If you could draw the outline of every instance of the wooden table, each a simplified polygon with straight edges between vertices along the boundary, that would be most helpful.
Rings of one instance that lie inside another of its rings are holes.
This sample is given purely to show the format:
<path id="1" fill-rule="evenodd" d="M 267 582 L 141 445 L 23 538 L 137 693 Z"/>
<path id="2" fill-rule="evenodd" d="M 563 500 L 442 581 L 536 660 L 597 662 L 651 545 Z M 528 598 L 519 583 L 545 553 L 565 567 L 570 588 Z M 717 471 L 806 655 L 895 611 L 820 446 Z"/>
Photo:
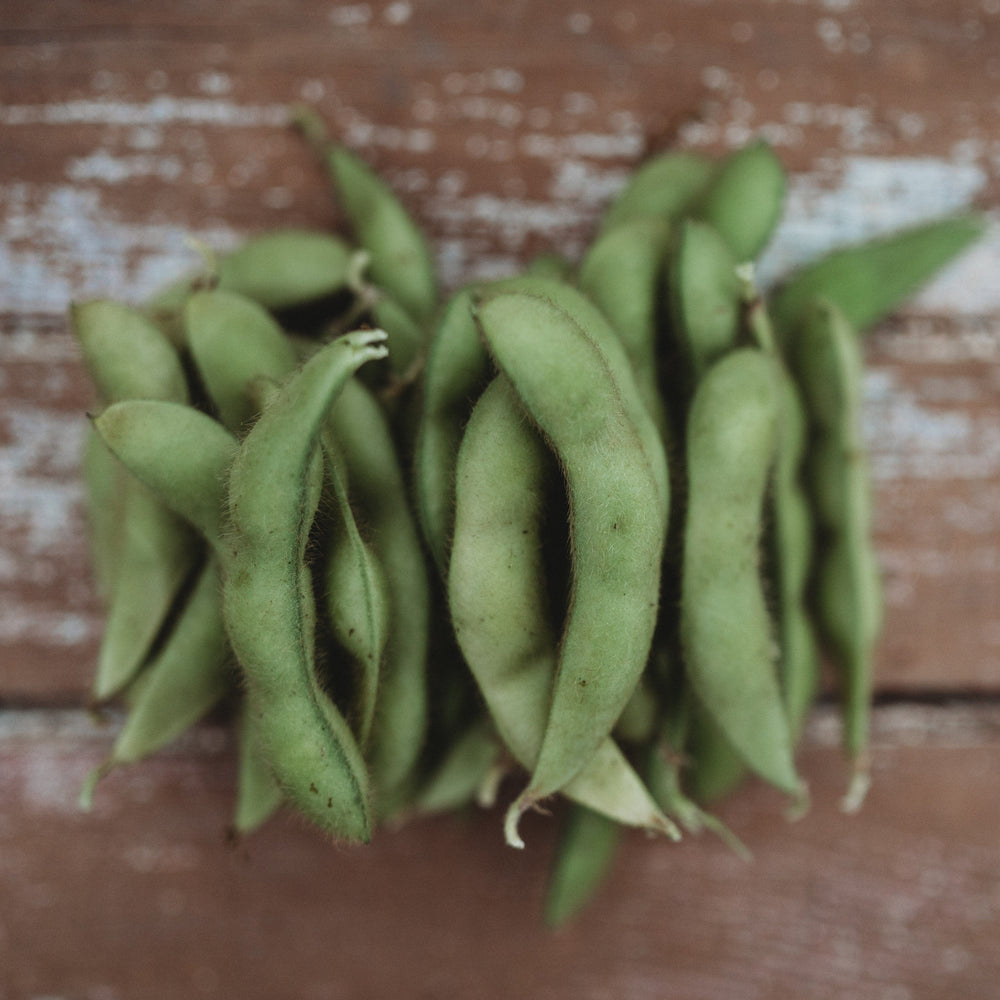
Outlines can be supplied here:
<path id="1" fill-rule="evenodd" d="M 0 28 L 0 996 L 324 998 L 436 997 L 865 998 L 912 1000 L 998 996 L 1000 984 L 1000 240 L 995 214 L 985 241 L 867 340 L 866 425 L 878 495 L 877 540 L 889 614 L 880 654 L 874 790 L 857 818 L 836 810 L 843 779 L 832 712 L 816 713 L 803 759 L 815 806 L 802 822 L 787 824 L 776 795 L 748 786 L 721 810 L 757 855 L 747 866 L 709 840 L 671 846 L 631 836 L 599 901 L 569 930 L 543 933 L 538 915 L 556 824 L 531 816 L 523 855 L 503 848 L 497 814 L 439 818 L 380 835 L 368 850 L 336 849 L 294 819 L 278 819 L 234 853 L 224 841 L 234 771 L 228 735 L 213 723 L 154 760 L 108 778 L 90 816 L 75 808 L 79 781 L 112 740 L 81 711 L 102 623 L 87 569 L 78 467 L 89 390 L 64 318 L 68 302 L 101 295 L 137 300 L 194 260 L 186 233 L 223 250 L 250 232 L 287 225 L 339 225 L 317 164 L 284 123 L 287 103 L 308 100 L 391 182 L 431 235 L 446 284 L 507 272 L 544 249 L 578 256 L 601 208 L 641 156 L 671 143 L 719 154 L 757 134 L 769 138 L 792 174 L 787 217 L 761 267 L 764 282 L 830 246 L 976 203 L 990 209 L 1000 192 L 1000 1 L 755 0 L 507 3 L 451 2 L 151 4 L 46 0 L 5 4 Z"/>

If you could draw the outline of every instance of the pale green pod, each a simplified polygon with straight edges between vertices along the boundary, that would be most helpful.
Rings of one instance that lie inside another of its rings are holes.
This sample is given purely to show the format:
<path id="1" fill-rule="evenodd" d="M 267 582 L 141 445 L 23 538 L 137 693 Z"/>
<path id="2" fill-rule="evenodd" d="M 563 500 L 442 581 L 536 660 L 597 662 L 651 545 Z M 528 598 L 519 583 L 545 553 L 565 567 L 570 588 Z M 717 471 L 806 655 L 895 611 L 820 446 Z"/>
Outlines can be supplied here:
<path id="1" fill-rule="evenodd" d="M 665 442 L 670 435 L 665 405 L 660 393 L 657 365 L 657 336 L 661 310 L 661 276 L 671 233 L 671 225 L 666 218 L 655 216 L 637 216 L 606 231 L 592 245 L 581 263 L 578 279 L 579 287 L 602 312 L 618 335 L 631 363 L 643 401 Z"/>
<path id="2" fill-rule="evenodd" d="M 547 480 L 557 475 L 552 456 L 525 416 L 517 396 L 507 379 L 500 376 L 487 388 L 476 405 L 463 438 L 457 467 L 455 537 L 447 578 L 450 610 L 457 641 L 484 697 L 499 734 L 515 759 L 529 770 L 534 768 L 542 747 L 558 656 L 557 641 L 550 619 L 542 553 L 543 507 Z M 611 740 L 606 738 L 562 791 L 568 797 L 625 824 L 673 834 L 677 833 L 656 808 L 637 775 Z M 508 844 L 523 846 L 514 828 L 507 824 Z"/>
<path id="3" fill-rule="evenodd" d="M 452 744 L 444 757 L 420 789 L 414 805 L 418 811 L 428 813 L 450 811 L 460 808 L 474 801 L 499 760 L 501 750 L 495 729 L 488 718 L 481 718 L 468 727 Z"/>
<path id="4" fill-rule="evenodd" d="M 555 253 L 542 253 L 531 259 L 527 265 L 525 273 L 530 276 L 562 281 L 571 281 L 574 269 L 572 264 L 565 258 Z"/>
<path id="5" fill-rule="evenodd" d="M 821 298 L 837 305 L 850 325 L 865 331 L 884 318 L 935 273 L 982 236 L 986 227 L 982 215 L 965 215 L 923 224 L 854 246 L 836 250 L 794 272 L 778 288 L 771 301 L 771 310 L 779 337 L 784 344 L 793 338 L 812 303 Z"/>
<path id="6" fill-rule="evenodd" d="M 387 419 L 376 398 L 355 378 L 346 383 L 326 422 L 336 440 L 349 476 L 351 501 L 366 525 L 366 539 L 385 574 L 391 612 L 379 686 L 379 693 L 368 758 L 379 797 L 378 808 L 382 816 L 394 810 L 405 796 L 405 784 L 411 779 L 423 745 L 427 723 L 427 661 L 430 623 L 430 596 L 428 572 L 416 524 L 408 502 L 408 493 Z"/>
<path id="7" fill-rule="evenodd" d="M 694 798 L 700 802 L 711 802 L 723 798 L 737 788 L 746 776 L 747 769 L 743 759 L 726 737 L 720 726 L 703 706 L 696 703 L 693 709 L 686 745 L 686 751 L 690 758 L 688 786 Z"/>
<path id="8" fill-rule="evenodd" d="M 106 700 L 122 690 L 138 674 L 178 594 L 178 590 L 199 554 L 189 531 L 173 514 L 160 506 L 146 488 L 126 477 L 121 490 L 121 521 L 117 565 L 93 687 L 96 700 Z M 177 352 L 158 329 L 138 311 L 110 300 L 96 300 L 73 306 L 71 313 L 72 324 L 81 347 L 84 361 L 103 403 L 132 399 L 188 401 L 187 383 Z"/>
<path id="9" fill-rule="evenodd" d="M 835 649 L 844 694 L 846 750 L 855 767 L 854 789 L 848 796 L 847 807 L 856 808 L 867 786 L 868 737 L 873 676 L 873 651 L 882 621 L 882 603 L 878 572 L 870 541 L 871 501 L 861 429 L 862 357 L 855 329 L 834 305 L 822 301 L 815 303 L 795 337 L 792 361 L 808 408 L 816 447 L 810 449 L 806 479 L 824 535 L 818 555 L 818 615 L 821 628 Z"/>
<path id="10" fill-rule="evenodd" d="M 661 154 L 647 161 L 632 174 L 627 184 L 606 210 L 599 225 L 603 233 L 634 218 L 655 215 L 673 220 L 685 215 L 697 202 L 713 179 L 718 168 L 716 164 L 705 156 L 685 151 L 674 151 Z"/>
<path id="11" fill-rule="evenodd" d="M 189 397 L 186 379 L 177 351 L 156 326 L 135 309 L 110 300 L 94 300 L 72 306 L 70 319 L 81 347 L 84 363 L 102 401 L 108 403 L 129 399 L 154 399 L 187 402 Z"/>
<path id="12" fill-rule="evenodd" d="M 141 400 L 129 400 L 111 405 L 92 424 L 107 446 L 129 471 L 152 491 L 161 504 L 181 517 L 200 532 L 217 553 L 225 555 L 225 497 L 226 479 L 238 449 L 237 439 L 218 423 L 199 411 L 176 403 Z"/>
<path id="13" fill-rule="evenodd" d="M 418 362 L 424 352 L 426 337 L 420 326 L 397 301 L 386 295 L 378 295 L 371 309 L 373 322 L 388 333 L 389 364 L 393 372 L 399 377 L 412 377 L 414 365 Z"/>
<path id="14" fill-rule="evenodd" d="M 237 787 L 232 826 L 233 837 L 241 837 L 259 828 L 278 810 L 283 801 L 282 792 L 264 755 L 254 716 L 248 709 L 247 698 L 242 698 L 240 706 L 237 734 L 238 760 L 237 765 Z"/>
<path id="15" fill-rule="evenodd" d="M 123 486 L 121 547 L 116 568 L 114 588 L 109 605 L 93 683 L 93 694 L 96 701 L 103 702 L 120 693 L 136 676 L 146 662 L 151 650 L 199 556 L 198 539 L 180 519 L 164 507 L 157 496 L 138 480 L 129 477 Z"/>
<path id="16" fill-rule="evenodd" d="M 178 737 L 211 710 L 233 687 L 235 674 L 222 620 L 219 563 L 211 557 L 205 565 L 168 638 L 141 676 L 141 683 L 135 697 L 130 699 L 129 714 L 108 759 L 92 772 L 85 784 L 81 799 L 83 806 L 89 809 L 96 782 L 115 766 L 133 763 L 157 751 Z"/>
<path id="17" fill-rule="evenodd" d="M 784 792 L 801 799 L 803 789 L 793 763 L 791 737 L 775 670 L 775 646 L 758 565 L 758 551 L 764 499 L 776 450 L 780 376 L 774 360 L 753 348 L 734 351 L 710 369 L 700 384 L 692 402 L 687 428 L 688 500 L 682 581 L 681 636 L 687 675 L 696 694 L 748 766 Z"/>
<path id="18" fill-rule="evenodd" d="M 615 859 L 623 828 L 615 822 L 582 806 L 574 806 L 567 817 L 549 879 L 544 908 L 545 922 L 552 928 L 562 926 L 579 913 L 595 895 L 607 877 Z"/>
<path id="19" fill-rule="evenodd" d="M 414 484 L 418 515 L 425 540 L 442 578 L 446 572 L 453 525 L 455 464 L 463 429 L 476 397 L 488 380 L 492 368 L 488 354 L 480 339 L 472 313 L 475 286 L 458 291 L 447 303 L 438 322 L 427 357 L 422 384 L 422 410 L 414 452 Z"/>
<path id="20" fill-rule="evenodd" d="M 680 226 L 676 247 L 668 262 L 667 279 L 673 324 L 686 364 L 689 383 L 693 388 L 712 364 L 735 347 L 740 332 L 742 309 L 742 283 L 737 273 L 738 262 L 721 236 L 710 225 L 686 219 Z"/>
<path id="21" fill-rule="evenodd" d="M 338 511 L 331 520 L 330 537 L 322 569 L 324 589 L 323 605 L 335 639 L 350 658 L 354 676 L 354 703 L 353 722 L 362 747 L 368 742 L 375 714 L 380 673 L 390 629 L 390 608 L 388 583 L 377 555 L 361 536 L 349 499 L 344 460 L 332 435 L 326 430 L 322 435 L 326 471 Z"/>
<path id="22" fill-rule="evenodd" d="M 293 113 L 295 123 L 320 153 L 358 244 L 371 256 L 370 273 L 375 284 L 387 291 L 418 324 L 425 325 L 431 318 L 437 305 L 437 292 L 433 261 L 427 242 L 416 224 L 390 187 L 357 156 L 345 147 L 328 140 L 325 127 L 314 111 L 298 107 Z"/>
<path id="23" fill-rule="evenodd" d="M 315 301 L 346 290 L 354 250 L 343 240 L 333 234 L 297 229 L 283 229 L 256 235 L 219 260 L 217 281 L 220 289 L 249 298 L 268 310 L 277 311 Z"/>
<path id="24" fill-rule="evenodd" d="M 297 809 L 326 831 L 351 841 L 368 841 L 372 828 L 369 780 L 361 752 L 345 719 L 319 686 L 314 659 L 315 608 L 305 551 L 319 495 L 319 434 L 330 407 L 353 373 L 364 363 L 385 356 L 383 331 L 346 334 L 317 353 L 282 387 L 242 443 L 230 474 L 231 553 L 225 567 L 224 612 L 229 637 L 246 679 L 247 694 L 265 753 L 284 793 Z"/>
<path id="25" fill-rule="evenodd" d="M 100 596 L 107 602 L 113 593 L 122 540 L 122 522 L 126 472 L 92 427 L 87 434 L 82 464 L 86 498 L 89 548 L 94 577 Z"/>
<path id="26" fill-rule="evenodd" d="M 740 262 L 754 260 L 766 245 L 781 214 L 787 181 L 783 167 L 770 146 L 764 140 L 759 140 L 730 155 L 721 164 L 693 214 L 713 227 L 723 238 Z"/>
<path id="27" fill-rule="evenodd" d="M 298 363 L 295 351 L 274 319 L 259 305 L 247 298 L 229 291 L 216 290 L 195 292 L 186 302 L 183 315 L 186 338 L 195 366 L 209 396 L 217 408 L 220 420 L 233 434 L 241 435 L 258 413 L 247 387 L 253 378 L 264 376 L 280 380 L 292 372 Z"/>
<path id="28" fill-rule="evenodd" d="M 523 811 L 535 801 L 562 788 L 583 767 L 610 732 L 636 685 L 647 661 L 656 620 L 667 505 L 666 461 L 661 440 L 642 402 L 626 356 L 601 315 L 575 291 L 559 287 L 550 295 L 509 291 L 488 296 L 478 307 L 477 318 L 492 355 L 556 454 L 563 469 L 570 509 L 571 592 L 543 745 L 529 786 L 512 809 Z"/>

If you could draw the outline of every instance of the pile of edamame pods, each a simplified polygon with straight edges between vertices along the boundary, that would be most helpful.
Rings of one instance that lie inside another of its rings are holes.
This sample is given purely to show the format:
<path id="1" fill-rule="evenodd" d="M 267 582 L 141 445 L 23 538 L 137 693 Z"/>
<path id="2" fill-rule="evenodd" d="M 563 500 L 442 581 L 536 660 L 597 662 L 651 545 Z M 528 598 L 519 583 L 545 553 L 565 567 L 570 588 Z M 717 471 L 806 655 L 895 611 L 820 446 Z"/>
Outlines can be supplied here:
<path id="1" fill-rule="evenodd" d="M 98 396 L 85 458 L 94 570 L 108 613 L 92 694 L 97 705 L 119 698 L 128 712 L 108 760 L 89 777 L 81 798 L 88 803 L 102 774 L 155 752 L 225 701 L 238 725 L 239 766 L 232 830 L 245 835 L 286 803 L 340 841 L 367 842 L 380 823 L 496 799 L 504 775 L 517 787 L 503 824 L 508 843 L 520 847 L 521 814 L 558 794 L 572 801 L 548 892 L 547 919 L 561 923 L 593 893 L 625 825 L 677 836 L 709 828 L 741 852 L 744 848 L 705 806 L 750 773 L 772 784 L 802 810 L 807 795 L 794 750 L 819 685 L 819 648 L 827 648 L 843 698 L 847 809 L 858 808 L 866 787 L 873 648 L 882 618 L 860 421 L 862 365 L 858 331 L 872 326 L 982 231 L 974 215 L 945 219 L 830 255 L 802 269 L 764 299 L 751 266 L 780 218 L 786 176 L 771 148 L 758 142 L 721 159 L 669 151 L 643 164 L 607 210 L 581 263 L 541 256 L 521 276 L 467 286 L 441 303 L 428 243 L 388 186 L 303 108 L 293 118 L 323 159 L 353 238 L 289 229 L 252 237 L 137 307 L 97 300 L 74 306 L 71 319 Z"/>

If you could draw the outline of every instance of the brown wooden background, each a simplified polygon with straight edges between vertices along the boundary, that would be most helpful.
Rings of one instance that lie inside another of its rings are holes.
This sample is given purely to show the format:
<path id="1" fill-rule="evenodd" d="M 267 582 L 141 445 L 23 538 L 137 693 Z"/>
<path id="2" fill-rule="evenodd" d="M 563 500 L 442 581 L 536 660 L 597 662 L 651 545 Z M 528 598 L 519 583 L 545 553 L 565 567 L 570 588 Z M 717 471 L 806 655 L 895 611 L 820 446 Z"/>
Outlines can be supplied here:
<path id="1" fill-rule="evenodd" d="M 755 998 L 968 998 L 1000 995 L 1000 228 L 1000 2 L 996 0 L 634 0 L 333 2 L 5 2 L 0 13 L 0 998 L 337 997 Z M 763 133 L 793 174 L 788 215 L 762 267 L 766 279 L 831 245 L 976 202 L 995 212 L 986 241 L 869 339 L 866 418 L 878 490 L 878 542 L 890 612 L 879 662 L 883 703 L 876 719 L 875 787 L 861 816 L 847 819 L 836 808 L 843 780 L 832 716 L 816 715 L 803 764 L 816 802 L 808 818 L 790 826 L 769 791 L 750 786 L 722 810 L 758 857 L 747 867 L 707 840 L 673 847 L 632 836 L 599 903 L 566 932 L 545 934 L 538 917 L 555 823 L 532 816 L 524 855 L 503 848 L 496 814 L 435 819 L 382 835 L 369 850 L 336 849 L 294 820 L 278 820 L 234 854 L 223 841 L 234 774 L 228 737 L 212 725 L 154 761 L 107 779 L 91 816 L 75 810 L 78 782 L 112 740 L 80 711 L 100 631 L 100 611 L 86 573 L 78 462 L 88 390 L 63 315 L 74 297 L 140 298 L 191 261 L 186 232 L 224 249 L 248 232 L 283 225 L 337 226 L 337 215 L 312 157 L 283 126 L 285 104 L 307 99 L 391 181 L 430 233 L 447 282 L 506 272 L 541 249 L 578 254 L 600 209 L 641 155 L 672 141 L 717 153 Z"/>

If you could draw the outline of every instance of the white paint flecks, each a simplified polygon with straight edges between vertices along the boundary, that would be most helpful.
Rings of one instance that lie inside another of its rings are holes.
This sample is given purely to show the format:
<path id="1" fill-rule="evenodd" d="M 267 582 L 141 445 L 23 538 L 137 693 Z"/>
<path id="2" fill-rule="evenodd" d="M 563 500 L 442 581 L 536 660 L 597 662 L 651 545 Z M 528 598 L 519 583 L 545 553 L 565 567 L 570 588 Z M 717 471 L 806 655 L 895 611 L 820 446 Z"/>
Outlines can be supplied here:
<path id="1" fill-rule="evenodd" d="M 243 105 L 217 98 L 184 98 L 160 95 L 147 102 L 118 101 L 107 99 L 82 99 L 50 104 L 0 104 L 0 124 L 9 126 L 32 125 L 141 125 L 193 124 L 232 127 L 283 127 L 288 125 L 288 110 L 285 104 Z"/>
<path id="2" fill-rule="evenodd" d="M 198 262 L 187 243 L 190 235 L 219 250 L 228 250 L 239 241 L 235 231 L 219 227 L 191 231 L 179 225 L 155 223 L 128 224 L 117 220 L 112 201 L 106 203 L 99 189 L 71 186 L 46 186 L 21 183 L 0 187 L 0 312 L 64 312 L 71 301 L 97 297 L 110 297 L 135 302 Z"/>
<path id="3" fill-rule="evenodd" d="M 137 155 L 118 157 L 101 150 L 87 156 L 74 159 L 67 164 L 66 177 L 77 184 L 95 181 L 106 184 L 118 184 L 135 179 L 152 178 L 165 183 L 171 183 L 181 177 L 184 169 L 181 160 L 174 156 Z"/>

